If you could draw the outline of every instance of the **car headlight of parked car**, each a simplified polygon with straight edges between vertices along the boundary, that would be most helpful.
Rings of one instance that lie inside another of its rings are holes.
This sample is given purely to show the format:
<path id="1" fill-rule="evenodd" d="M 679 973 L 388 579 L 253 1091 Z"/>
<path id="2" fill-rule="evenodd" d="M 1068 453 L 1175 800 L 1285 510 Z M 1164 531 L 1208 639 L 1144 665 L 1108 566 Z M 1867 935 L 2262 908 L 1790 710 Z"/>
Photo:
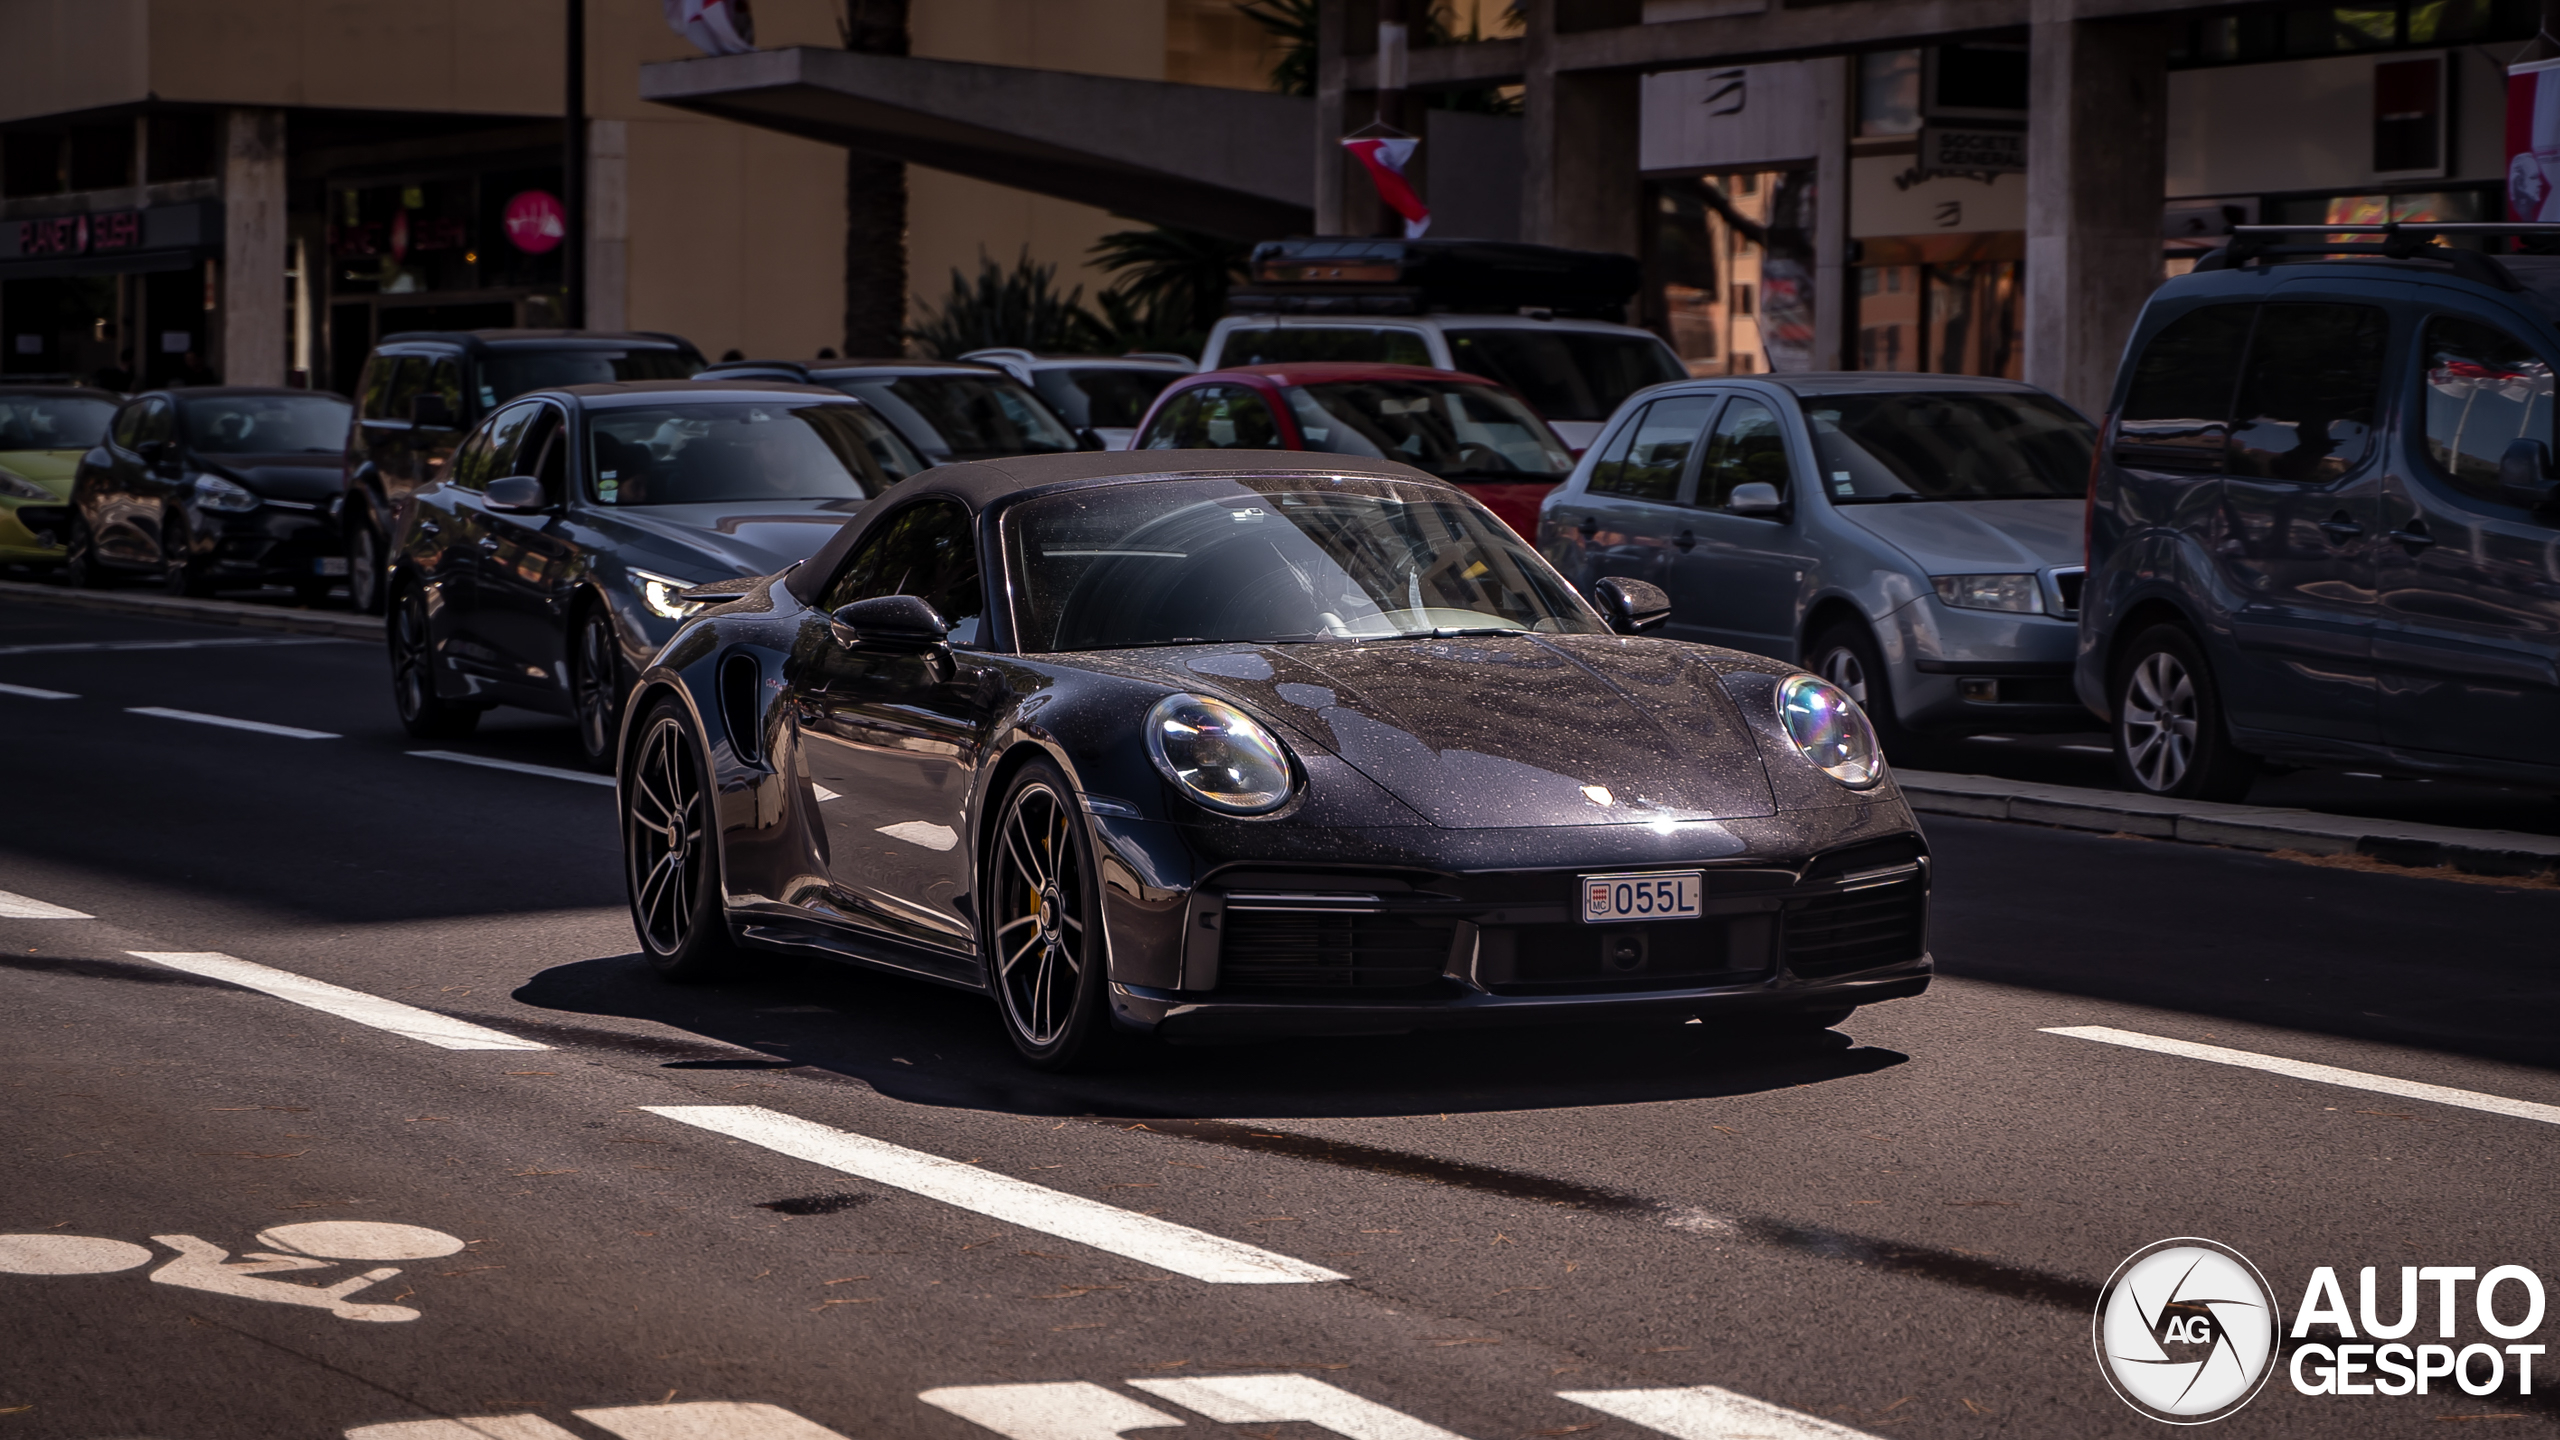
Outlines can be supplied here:
<path id="1" fill-rule="evenodd" d="M 2032 574 L 1993 574 L 1989 575 L 1956 575 L 1931 577 L 1940 600 L 1951 607 L 2019 613 L 2037 613 L 2042 607 L 2038 578 Z"/>
<path id="2" fill-rule="evenodd" d="M 32 482 L 4 468 L 0 468 L 0 498 L 46 501 L 56 498 L 51 493 Z"/>
<path id="3" fill-rule="evenodd" d="M 1809 763 L 1843 785 L 1857 790 L 1872 787 L 1882 778 L 1884 768 L 1880 748 L 1869 721 L 1846 692 L 1818 677 L 1799 674 L 1784 681 L 1777 690 L 1778 711 L 1792 742 Z"/>
<path id="4" fill-rule="evenodd" d="M 1278 738 L 1234 706 L 1193 694 L 1174 694 L 1155 704 L 1143 722 L 1147 749 L 1157 768 L 1189 797 L 1205 807 L 1228 815 L 1265 814 L 1286 804 L 1292 792 L 1291 756 Z"/>
<path id="5" fill-rule="evenodd" d="M 647 609 L 659 617 L 674 620 L 685 620 L 705 608 L 705 602 L 679 599 L 679 594 L 699 583 L 666 576 L 634 567 L 629 572 Z"/>
<path id="6" fill-rule="evenodd" d="M 262 503 L 260 497 L 236 483 L 217 475 L 200 474 L 192 481 L 196 503 L 204 509 L 222 513 L 245 513 L 256 509 Z"/>

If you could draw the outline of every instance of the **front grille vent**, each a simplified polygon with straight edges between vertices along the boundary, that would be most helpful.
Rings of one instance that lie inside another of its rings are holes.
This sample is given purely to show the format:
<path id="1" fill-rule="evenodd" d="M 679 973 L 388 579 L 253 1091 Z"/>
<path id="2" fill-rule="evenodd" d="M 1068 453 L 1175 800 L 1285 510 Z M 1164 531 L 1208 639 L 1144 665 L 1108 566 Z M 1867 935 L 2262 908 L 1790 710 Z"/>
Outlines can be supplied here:
<path id="1" fill-rule="evenodd" d="M 1230 908 L 1223 917 L 1219 961 L 1219 988 L 1223 991 L 1278 990 L 1406 990 L 1432 985 L 1444 971 L 1454 933 L 1451 923 L 1430 924 L 1412 917 L 1317 910 Z"/>
<path id="2" fill-rule="evenodd" d="M 1826 978 L 1915 960 L 1924 952 L 1927 891 L 1922 874 L 1915 870 L 1903 877 L 1846 889 L 1834 894 L 1791 904 L 1786 908 L 1784 948 L 1787 968 L 1799 978 Z"/>

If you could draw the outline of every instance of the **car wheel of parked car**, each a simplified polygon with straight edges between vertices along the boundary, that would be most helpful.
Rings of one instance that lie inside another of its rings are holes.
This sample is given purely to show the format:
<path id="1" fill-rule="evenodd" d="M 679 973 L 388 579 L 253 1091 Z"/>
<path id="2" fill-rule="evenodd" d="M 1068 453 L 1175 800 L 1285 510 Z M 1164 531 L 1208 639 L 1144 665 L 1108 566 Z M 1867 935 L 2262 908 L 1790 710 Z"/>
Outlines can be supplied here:
<path id="1" fill-rule="evenodd" d="M 359 613 L 381 613 L 384 593 L 383 542 L 374 524 L 369 506 L 355 506 L 347 529 L 346 550 L 348 565 L 347 584 L 351 606 Z"/>
<path id="2" fill-rule="evenodd" d="M 2119 661 L 2114 688 L 2115 758 L 2120 779 L 2130 788 L 2158 796 L 2236 802 L 2244 797 L 2255 775 L 2255 758 L 2237 749 L 2230 738 L 2218 687 L 2199 646 L 2183 628 L 2162 624 L 2140 634 Z"/>
<path id="3" fill-rule="evenodd" d="M 486 707 L 458 704 L 437 696 L 432 671 L 433 657 L 426 601 L 423 590 L 413 586 L 403 593 L 386 626 L 395 702 L 402 725 L 413 738 L 444 739 L 468 735 L 476 726 Z"/>
<path id="4" fill-rule="evenodd" d="M 581 618 L 572 655 L 571 687 L 573 708 L 584 758 L 590 768 L 607 773 L 613 772 L 623 696 L 618 642 L 609 616 L 601 607 L 589 608 Z"/>
<path id="5" fill-rule="evenodd" d="M 722 912 L 716 835 L 708 768 L 685 711 L 673 698 L 660 698 L 645 718 L 621 793 L 628 891 L 636 929 L 649 963 L 662 978 L 682 983 L 698 983 L 735 976 L 743 958 Z"/>
<path id="6" fill-rule="evenodd" d="M 204 598 L 213 595 L 213 583 L 189 556 L 193 539 L 182 525 L 163 530 L 162 551 L 164 559 L 164 586 L 170 594 L 191 598 Z"/>
<path id="7" fill-rule="evenodd" d="M 1896 716 L 1880 650 L 1868 628 L 1854 620 L 1833 623 L 1817 635 L 1808 650 L 1808 668 L 1848 693 L 1865 713 L 1890 764 L 1918 765 L 1925 741 L 1905 728 Z"/>
<path id="8" fill-rule="evenodd" d="M 982 946 L 1009 1036 L 1025 1060 L 1048 1071 L 1086 1068 L 1106 1059 L 1116 1042 L 1108 1009 L 1106 954 L 1095 868 L 1072 788 L 1056 767 L 1035 760 L 1018 773 L 1001 807 L 990 849 L 986 903 L 980 907 Z"/>
<path id="9" fill-rule="evenodd" d="M 93 590 L 106 588 L 114 582 L 115 576 L 102 565 L 96 551 L 93 533 L 85 520 L 73 518 L 65 548 L 64 577 L 72 588 Z"/>

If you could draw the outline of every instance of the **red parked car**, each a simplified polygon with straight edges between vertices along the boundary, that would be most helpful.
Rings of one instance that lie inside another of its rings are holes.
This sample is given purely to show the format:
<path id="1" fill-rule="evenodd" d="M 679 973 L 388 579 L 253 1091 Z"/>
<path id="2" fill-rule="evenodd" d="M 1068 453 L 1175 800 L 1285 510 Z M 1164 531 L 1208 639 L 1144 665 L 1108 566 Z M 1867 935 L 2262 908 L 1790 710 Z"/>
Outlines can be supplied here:
<path id="1" fill-rule="evenodd" d="M 1520 534 L 1534 540 L 1540 502 L 1574 465 L 1573 453 L 1526 403 L 1499 382 L 1457 372 L 1381 363 L 1310 362 L 1232 368 L 1185 377 L 1163 391 L 1140 423 L 1133 449 L 1244 449 L 1317 451 L 1401 462 L 1461 485 Z"/>

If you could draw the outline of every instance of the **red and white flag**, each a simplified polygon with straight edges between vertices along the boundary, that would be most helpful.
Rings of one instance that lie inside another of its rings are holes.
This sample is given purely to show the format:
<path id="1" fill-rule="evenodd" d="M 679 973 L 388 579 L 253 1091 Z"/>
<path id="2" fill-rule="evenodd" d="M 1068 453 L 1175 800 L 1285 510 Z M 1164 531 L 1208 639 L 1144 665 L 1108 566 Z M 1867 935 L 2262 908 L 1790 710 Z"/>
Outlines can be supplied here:
<path id="1" fill-rule="evenodd" d="M 708 55 L 746 54 L 756 49 L 749 0 L 661 0 L 668 25 Z"/>
<path id="2" fill-rule="evenodd" d="M 1420 238 L 1430 227 L 1430 211 L 1405 177 L 1404 169 L 1420 142 L 1412 138 L 1353 137 L 1340 142 L 1364 165 L 1382 202 L 1404 219 L 1404 238 Z"/>

